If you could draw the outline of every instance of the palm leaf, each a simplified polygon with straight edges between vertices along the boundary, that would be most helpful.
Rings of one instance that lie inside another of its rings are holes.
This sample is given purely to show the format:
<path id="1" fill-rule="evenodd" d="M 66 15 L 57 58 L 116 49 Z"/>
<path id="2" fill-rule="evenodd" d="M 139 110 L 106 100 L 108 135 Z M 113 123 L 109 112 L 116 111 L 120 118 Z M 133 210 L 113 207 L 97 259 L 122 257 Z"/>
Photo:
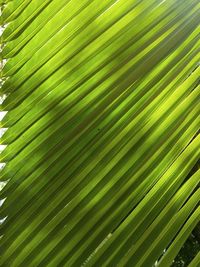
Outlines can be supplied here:
<path id="1" fill-rule="evenodd" d="M 187 238 L 200 220 L 198 183 L 200 176 L 199 169 L 192 175 L 189 175 L 199 158 L 200 149 L 199 124 L 199 53 L 199 1 L 157 0 L 111 0 L 107 1 L 93 0 L 47 0 L 43 1 L 17 0 L 7 1 L 2 1 L 2 22 L 5 27 L 2 37 L 2 58 L 7 61 L 2 70 L 2 81 L 1 94 L 5 99 L 1 105 L 1 111 L 7 111 L 1 122 L 2 128 L 8 129 L 1 138 L 1 144 L 7 146 L 1 153 L 1 162 L 6 164 L 1 173 L 1 181 L 6 183 L 0 193 L 3 203 L 0 209 L 1 257 L 1 266 L 142 266 L 150 267 L 158 261 L 158 266 L 170 266 Z M 199 254 L 189 265 L 198 266 Z"/>

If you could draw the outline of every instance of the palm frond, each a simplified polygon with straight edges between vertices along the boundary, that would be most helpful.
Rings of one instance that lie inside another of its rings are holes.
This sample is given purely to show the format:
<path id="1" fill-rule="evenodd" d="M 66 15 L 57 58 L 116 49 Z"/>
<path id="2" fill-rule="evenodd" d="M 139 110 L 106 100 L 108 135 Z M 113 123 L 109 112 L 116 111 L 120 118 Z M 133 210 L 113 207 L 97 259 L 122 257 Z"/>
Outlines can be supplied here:
<path id="1" fill-rule="evenodd" d="M 200 170 L 196 171 L 193 175 L 189 174 L 199 159 L 200 147 L 200 138 L 198 134 L 200 122 L 199 51 L 199 24 L 200 6 L 198 0 L 185 1 L 169 0 L 107 0 L 51 0 L 40 1 L 22 0 L 1 1 L 3 25 L 7 25 L 2 35 L 2 58 L 8 60 L 2 70 L 2 80 L 1 95 L 7 95 L 1 106 L 1 111 L 8 111 L 1 123 L 1 127 L 8 129 L 1 138 L 1 145 L 8 145 L 1 154 L 1 162 L 7 163 L 1 172 L 1 180 L 6 183 L 0 194 L 0 198 L 5 200 L 0 209 L 0 219 L 4 220 L 0 226 L 1 266 L 53 266 L 138 266 L 151 267 L 158 261 L 158 266 L 165 267 L 169 266 L 200 219 L 199 198 L 199 190 Z M 198 266 L 199 256 L 198 254 L 189 266 Z"/>

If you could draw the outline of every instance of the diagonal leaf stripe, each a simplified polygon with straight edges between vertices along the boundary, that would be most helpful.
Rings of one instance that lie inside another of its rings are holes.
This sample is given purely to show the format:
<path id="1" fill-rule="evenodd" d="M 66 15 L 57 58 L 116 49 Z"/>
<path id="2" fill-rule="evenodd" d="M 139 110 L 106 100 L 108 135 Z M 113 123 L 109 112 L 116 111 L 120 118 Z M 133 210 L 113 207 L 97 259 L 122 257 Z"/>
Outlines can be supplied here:
<path id="1" fill-rule="evenodd" d="M 20 0 L 2 0 L 1 4 L 1 20 L 4 30 L 1 37 L 1 58 L 3 59 L 1 73 L 1 111 L 7 112 L 0 122 L 2 128 L 7 129 L 0 139 L 1 144 L 7 147 L 0 153 L 1 163 L 6 165 L 1 171 L 0 181 L 6 183 L 0 193 L 1 204 L 0 209 L 0 266 L 20 267 L 25 266 L 29 267 L 126 266 L 149 267 L 157 264 L 162 267 L 169 267 L 200 219 L 199 198 L 200 170 L 193 171 L 200 155 L 200 138 L 199 134 L 200 114 L 199 56 L 200 52 L 199 26 L 200 5 L 198 0 L 126 0 L 110 0 L 106 1 L 94 0 L 46 0 L 42 1 Z M 198 253 L 191 262 L 189 267 L 198 267 L 200 260 Z"/>
<path id="2" fill-rule="evenodd" d="M 193 229 L 194 225 L 199 221 L 200 217 L 200 209 L 198 208 L 195 212 L 190 218 L 186 224 L 185 224 L 183 228 L 180 232 L 176 239 L 169 249 L 167 253 L 160 262 L 160 266 L 164 265 L 171 264 L 172 261 L 177 252 L 177 250 L 179 250 L 187 237 L 188 233 L 192 232 L 191 231 L 191 230 L 187 228 L 189 228 Z"/>
<path id="3" fill-rule="evenodd" d="M 190 267 L 194 267 L 199 265 L 200 261 L 200 252 L 199 252 L 192 261 L 189 266 Z"/>

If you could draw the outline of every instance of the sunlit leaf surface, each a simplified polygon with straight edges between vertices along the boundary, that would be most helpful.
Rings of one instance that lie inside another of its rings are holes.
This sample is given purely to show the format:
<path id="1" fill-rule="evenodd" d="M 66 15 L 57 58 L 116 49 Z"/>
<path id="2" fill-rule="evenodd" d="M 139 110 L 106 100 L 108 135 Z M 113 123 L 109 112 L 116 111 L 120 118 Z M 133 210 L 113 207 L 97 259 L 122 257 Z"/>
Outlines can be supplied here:
<path id="1" fill-rule="evenodd" d="M 199 32 L 200 4 L 197 0 L 44 0 L 0 0 L 2 12 L 1 21 L 4 29 L 1 39 L 2 52 L 1 91 L 1 111 L 5 112 L 0 124 L 5 132 L 1 138 L 1 145 L 5 146 L 1 153 L 1 180 L 0 235 L 0 266 L 11 267 L 28 267 L 111 266 L 150 267 L 156 265 L 160 267 L 169 267 L 200 220 L 199 195 L 200 170 L 191 171 L 198 161 L 200 150 L 200 137 L 198 133 L 200 122 L 200 106 L 199 67 L 200 45 Z M 200 263 L 200 258 L 198 253 L 191 262 L 189 267 L 197 267 Z"/>

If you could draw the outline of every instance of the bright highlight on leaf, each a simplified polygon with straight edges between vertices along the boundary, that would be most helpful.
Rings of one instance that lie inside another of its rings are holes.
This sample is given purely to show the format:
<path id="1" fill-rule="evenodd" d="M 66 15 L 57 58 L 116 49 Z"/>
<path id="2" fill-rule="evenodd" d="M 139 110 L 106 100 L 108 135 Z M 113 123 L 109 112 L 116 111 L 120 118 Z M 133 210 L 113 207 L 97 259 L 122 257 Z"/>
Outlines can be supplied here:
<path id="1" fill-rule="evenodd" d="M 1 112 L 5 112 L 1 120 L 1 128 L 6 130 L 1 137 L 1 164 L 3 164 L 0 181 L 3 186 L 0 192 L 1 205 L 0 210 L 0 266 L 11 267 L 30 267 L 109 266 L 152 267 L 155 263 L 160 267 L 170 266 L 186 240 L 200 220 L 199 192 L 200 171 L 191 172 L 199 159 L 200 151 L 200 138 L 198 134 L 200 122 L 199 51 L 200 44 L 199 33 L 200 4 L 198 0 L 106 0 L 46 0 L 42 1 L 24 0 L 1 0 L 3 34 L 1 35 L 2 59 L 1 82 Z M 200 258 L 198 253 L 189 266 L 196 267 L 200 265 Z"/>

